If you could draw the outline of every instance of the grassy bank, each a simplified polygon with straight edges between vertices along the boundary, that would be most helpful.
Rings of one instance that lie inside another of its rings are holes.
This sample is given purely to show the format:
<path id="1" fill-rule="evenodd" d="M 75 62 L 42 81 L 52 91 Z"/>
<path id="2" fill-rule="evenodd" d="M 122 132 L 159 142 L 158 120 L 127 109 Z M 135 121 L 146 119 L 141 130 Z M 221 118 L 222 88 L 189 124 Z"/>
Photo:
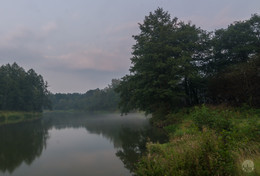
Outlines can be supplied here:
<path id="1" fill-rule="evenodd" d="M 0 111 L 0 125 L 10 124 L 23 122 L 25 121 L 29 121 L 33 120 L 38 119 L 41 117 L 41 113 L 35 112 L 28 112 L 12 111 Z"/>
<path id="2" fill-rule="evenodd" d="M 157 144 L 151 143 L 147 144 L 148 152 L 139 162 L 136 171 L 137 175 L 151 175 L 188 176 L 192 175 L 197 176 L 238 175 L 248 175 L 253 176 L 260 175 L 260 109 L 250 109 L 246 107 L 238 109 L 230 108 L 201 106 L 193 108 L 185 109 L 175 113 L 169 114 L 165 120 L 153 121 L 153 123 L 164 128 L 168 133 L 170 137 L 170 142 L 163 144 Z M 242 165 L 245 160 L 252 160 L 254 163 L 254 170 L 249 173 L 242 171 Z"/>

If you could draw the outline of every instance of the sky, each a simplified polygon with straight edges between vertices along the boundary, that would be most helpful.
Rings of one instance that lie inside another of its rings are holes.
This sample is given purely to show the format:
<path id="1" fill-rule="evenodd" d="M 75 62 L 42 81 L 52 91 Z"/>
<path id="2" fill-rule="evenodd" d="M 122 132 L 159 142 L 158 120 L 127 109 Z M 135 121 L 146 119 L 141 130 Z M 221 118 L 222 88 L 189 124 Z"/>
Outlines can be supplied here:
<path id="1" fill-rule="evenodd" d="M 1 4 L 0 9 L 0 65 L 15 62 L 26 70 L 32 68 L 48 82 L 49 90 L 53 93 L 84 93 L 90 89 L 103 88 L 110 84 L 113 78 L 119 79 L 129 72 L 132 47 L 135 43 L 131 35 L 138 35 L 139 31 L 138 24 L 143 22 L 144 18 L 159 7 L 169 12 L 172 18 L 176 17 L 180 20 L 187 22 L 191 21 L 196 26 L 208 31 L 213 31 L 220 28 L 225 28 L 234 21 L 245 20 L 249 19 L 255 13 L 260 14 L 260 0 L 127 0 L 37 0 L 0 0 Z"/>

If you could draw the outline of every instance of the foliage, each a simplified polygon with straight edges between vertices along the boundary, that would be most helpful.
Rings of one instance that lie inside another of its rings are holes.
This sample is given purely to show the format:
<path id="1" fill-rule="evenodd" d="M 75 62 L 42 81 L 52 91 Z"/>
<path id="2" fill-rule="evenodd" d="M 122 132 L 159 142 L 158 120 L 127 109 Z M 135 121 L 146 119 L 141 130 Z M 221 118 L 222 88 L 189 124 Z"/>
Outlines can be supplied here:
<path id="1" fill-rule="evenodd" d="M 242 21 L 238 21 L 234 23 L 229 25 L 227 29 L 222 29 L 216 30 L 212 39 L 212 45 L 214 49 L 213 51 L 214 59 L 210 60 L 209 67 L 211 67 L 210 71 L 214 72 L 218 72 L 225 69 L 227 66 L 234 65 L 240 63 L 244 63 L 251 59 L 254 56 L 260 53 L 260 16 L 255 14 L 248 20 Z"/>
<path id="2" fill-rule="evenodd" d="M 228 67 L 222 72 L 220 72 L 210 79 L 209 84 L 209 92 L 212 99 L 216 103 L 227 103 L 231 105 L 240 106 L 245 103 L 251 106 L 259 107 L 260 103 L 260 83 L 259 85 L 260 79 L 259 73 L 260 65 L 260 55 L 249 60 L 245 63 L 236 64 Z"/>
<path id="3" fill-rule="evenodd" d="M 229 153 L 225 152 L 223 141 L 217 138 L 217 136 L 212 131 L 208 131 L 198 135 L 186 135 L 181 138 L 178 138 L 171 142 L 163 145 L 157 144 L 148 144 L 148 156 L 143 159 L 140 163 L 139 168 L 136 173 L 139 175 L 155 175 L 188 176 L 192 175 L 196 176 L 221 175 L 230 175 L 230 173 L 235 173 L 234 169 L 232 165 L 233 161 Z"/>
<path id="4" fill-rule="evenodd" d="M 133 56 L 131 59 L 133 65 L 130 69 L 131 74 L 123 77 L 116 91 L 120 93 L 120 105 L 122 113 L 126 113 L 133 109 L 138 109 L 150 113 L 168 114 L 173 109 L 181 106 L 199 103 L 200 90 L 201 86 L 201 76 L 198 71 L 196 61 L 204 49 L 201 47 L 207 39 L 208 35 L 204 31 L 189 23 L 179 22 L 177 18 L 171 19 L 169 14 L 159 7 L 154 13 L 150 13 L 149 16 L 146 16 L 143 24 L 139 24 L 140 34 L 133 36 L 137 43 L 133 47 Z"/>
<path id="5" fill-rule="evenodd" d="M 44 82 L 43 77 L 39 75 L 32 69 L 26 72 L 23 68 L 19 66 L 15 63 L 11 64 L 13 65 L 8 64 L 0 67 L 0 110 L 26 111 L 41 111 L 45 108 L 50 108 L 51 104 L 48 98 L 49 91 L 47 89 L 47 82 Z"/>
<path id="6" fill-rule="evenodd" d="M 217 111 L 215 109 L 215 111 L 208 108 L 204 105 L 203 104 L 201 108 L 197 107 L 196 106 L 194 110 L 192 113 L 192 117 L 194 122 L 198 127 L 201 131 L 204 127 L 208 128 L 213 129 L 219 132 L 222 132 L 223 130 L 230 131 L 232 127 L 232 126 L 230 119 L 231 115 L 232 117 L 232 112 L 227 110 Z"/>
<path id="7" fill-rule="evenodd" d="M 242 175 L 244 174 L 241 169 L 241 165 L 244 160 L 250 158 L 257 162 L 260 155 L 260 130 L 260 115 L 257 109 L 243 110 L 245 109 L 223 108 L 208 107 L 204 105 L 201 107 L 194 107 L 187 115 L 187 111 L 183 111 L 183 115 L 184 119 L 179 123 L 169 124 L 168 126 L 164 127 L 171 137 L 170 142 L 163 144 L 147 143 L 148 148 L 147 155 L 142 158 L 139 163 L 136 171 L 137 175 L 178 175 L 182 176 L 187 175 Z M 168 117 L 174 117 L 174 114 Z M 257 170 L 253 173 L 257 174 Z M 181 114 L 178 111 L 178 116 Z"/>
<path id="8" fill-rule="evenodd" d="M 260 135 L 259 112 L 251 107 L 260 108 L 259 84 L 260 56 L 260 16 L 255 14 L 248 20 L 233 23 L 226 29 L 220 29 L 213 32 L 206 32 L 189 23 L 180 22 L 177 18 L 171 19 L 170 14 L 159 8 L 145 17 L 143 24 L 139 24 L 140 34 L 133 36 L 137 43 L 133 47 L 132 64 L 129 75 L 124 76 L 116 90 L 120 95 L 120 106 L 122 114 L 134 109 L 138 109 L 152 114 L 151 122 L 158 127 L 164 127 L 172 139 L 168 144 L 148 144 L 148 153 L 141 161 L 136 172 L 139 175 L 241 175 L 240 162 L 245 156 L 252 157 L 259 156 Z M 239 109 L 229 108 L 215 108 L 205 107 L 206 103 L 237 107 L 245 106 Z M 188 108 L 195 105 L 202 106 L 192 109 Z M 180 111 L 181 107 L 187 110 Z"/>
<path id="9" fill-rule="evenodd" d="M 101 89 L 90 90 L 88 91 L 84 94 L 75 93 L 71 94 L 63 94 L 59 93 L 50 95 L 50 98 L 52 102 L 54 111 L 55 110 L 71 110 L 92 111 L 113 111 L 117 110 L 117 108 L 119 100 L 119 95 L 114 91 L 115 87 L 119 84 L 119 80 L 115 79 L 113 79 L 111 85 L 109 85 L 105 88 L 100 90 Z"/>
<path id="10" fill-rule="evenodd" d="M 159 7 L 158 9 L 146 16 L 142 24 L 139 23 L 140 33 L 133 36 L 137 43 L 131 48 L 133 49 L 131 61 L 130 74 L 123 77 L 119 85 L 116 90 L 120 95 L 120 106 L 122 114 L 134 109 L 138 109 L 152 114 L 155 119 L 163 120 L 170 113 L 181 107 L 189 107 L 195 105 L 206 103 L 220 104 L 225 103 L 236 106 L 239 106 L 245 103 L 251 106 L 260 107 L 259 82 L 260 38 L 260 16 L 255 14 L 248 20 L 236 22 L 228 26 L 228 29 L 219 29 L 214 32 L 207 32 L 189 23 L 185 23 L 180 21 L 176 18 L 171 19 L 170 14 Z"/>
<path id="11" fill-rule="evenodd" d="M 239 21 L 229 25 L 227 29 L 222 29 L 216 30 L 212 39 L 212 57 L 208 57 L 205 67 L 205 71 L 208 82 L 208 102 L 217 104 L 224 103 L 235 106 L 240 106 L 245 103 L 251 106 L 258 107 L 260 106 L 259 82 L 260 54 L 260 16 L 255 14 L 249 20 Z"/>

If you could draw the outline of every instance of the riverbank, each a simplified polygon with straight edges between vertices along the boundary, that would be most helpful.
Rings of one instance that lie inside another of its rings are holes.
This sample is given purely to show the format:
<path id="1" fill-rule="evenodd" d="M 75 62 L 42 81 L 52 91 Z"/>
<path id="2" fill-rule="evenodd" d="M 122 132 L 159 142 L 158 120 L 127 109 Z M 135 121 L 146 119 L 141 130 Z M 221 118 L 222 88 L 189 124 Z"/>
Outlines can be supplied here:
<path id="1" fill-rule="evenodd" d="M 136 171 L 137 175 L 161 175 L 182 176 L 197 175 L 202 176 L 213 175 L 248 175 L 253 176 L 260 175 L 260 110 L 246 107 L 234 109 L 234 108 L 202 106 L 201 107 L 187 108 L 183 109 L 178 112 L 170 114 L 162 121 L 153 121 L 153 124 L 164 128 L 170 137 L 170 142 L 163 144 L 147 143 L 147 154 L 139 161 Z M 250 173 L 250 168 L 243 168 L 242 165 L 247 160 L 254 162 L 254 167 Z"/>
<path id="2" fill-rule="evenodd" d="M 22 122 L 35 120 L 40 118 L 42 114 L 43 113 L 35 112 L 30 112 L 14 111 L 0 111 L 0 126 L 3 125 L 9 124 L 20 123 Z"/>

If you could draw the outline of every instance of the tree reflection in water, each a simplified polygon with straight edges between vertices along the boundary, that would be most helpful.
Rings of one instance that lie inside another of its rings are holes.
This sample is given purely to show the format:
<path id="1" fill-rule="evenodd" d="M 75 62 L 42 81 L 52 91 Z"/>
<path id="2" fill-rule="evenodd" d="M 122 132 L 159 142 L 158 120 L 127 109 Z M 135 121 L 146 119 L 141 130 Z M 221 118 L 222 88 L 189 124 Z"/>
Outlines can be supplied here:
<path id="1" fill-rule="evenodd" d="M 57 113 L 54 118 L 50 118 L 52 122 L 50 123 L 56 128 L 66 128 L 71 127 L 75 128 L 84 127 L 90 133 L 97 134 L 101 135 L 112 142 L 114 146 L 117 150 L 116 156 L 123 162 L 126 168 L 132 172 L 134 171 L 137 162 L 144 153 L 146 149 L 146 143 L 149 142 L 160 142 L 158 143 L 166 142 L 168 139 L 167 135 L 160 129 L 152 127 L 149 123 L 149 120 L 140 114 L 130 114 L 127 116 L 123 116 L 123 117 L 118 114 L 86 114 L 78 113 L 73 115 L 74 119 L 67 113 L 62 115 L 62 113 Z M 51 116 L 54 114 L 50 114 Z"/>
<path id="2" fill-rule="evenodd" d="M 29 122 L 6 126 L 0 126 L 0 172 L 7 172 L 11 173 L 23 163 L 29 165 L 38 157 L 42 154 L 44 148 L 46 148 L 46 141 L 48 138 L 48 130 L 55 128 L 55 129 L 76 128 L 74 129 L 85 128 L 89 134 L 97 134 L 110 141 L 116 150 L 116 156 L 121 159 L 127 169 L 131 171 L 135 170 L 135 165 L 138 160 L 145 151 L 145 146 L 148 141 L 157 142 L 163 142 L 167 140 L 167 137 L 160 130 L 152 128 L 149 124 L 148 119 L 144 118 L 143 115 L 137 114 L 130 114 L 125 117 L 121 117 L 120 114 L 97 114 L 75 113 L 45 113 L 43 119 L 33 122 Z"/>
<path id="3" fill-rule="evenodd" d="M 7 172 L 11 173 L 19 166 L 24 162 L 29 165 L 38 157 L 40 156 L 43 150 L 46 145 L 46 141 L 48 137 L 48 132 L 46 128 L 44 128 L 40 120 L 37 121 L 24 123 L 20 124 L 16 124 L 4 126 L 0 126 L 0 169 L 3 173 Z"/>
<path id="4" fill-rule="evenodd" d="M 135 170 L 137 162 L 139 160 L 146 150 L 146 143 L 149 142 L 158 142 L 160 143 L 165 142 L 169 139 L 168 138 L 162 130 L 150 127 L 146 127 L 146 128 L 138 130 L 134 130 L 129 128 L 124 128 L 120 133 L 120 139 L 122 143 L 121 149 L 118 150 L 116 154 L 124 164 L 126 168 L 132 172 Z"/>

